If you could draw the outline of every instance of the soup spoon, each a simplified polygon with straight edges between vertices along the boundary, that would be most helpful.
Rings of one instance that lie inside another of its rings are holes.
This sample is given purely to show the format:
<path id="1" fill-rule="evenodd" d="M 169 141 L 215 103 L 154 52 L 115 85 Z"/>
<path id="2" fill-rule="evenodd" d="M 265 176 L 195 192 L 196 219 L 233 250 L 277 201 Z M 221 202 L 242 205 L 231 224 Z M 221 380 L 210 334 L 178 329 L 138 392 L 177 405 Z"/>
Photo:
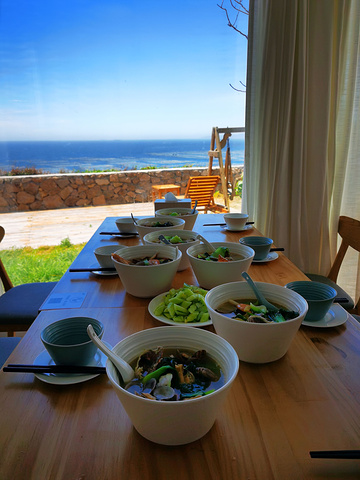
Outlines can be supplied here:
<path id="1" fill-rule="evenodd" d="M 168 245 L 172 245 L 170 241 L 165 238 L 164 235 L 160 234 L 159 237 L 158 237 L 161 242 Z"/>
<path id="2" fill-rule="evenodd" d="M 87 328 L 87 332 L 90 338 L 93 342 L 111 361 L 120 373 L 125 384 L 130 382 L 135 376 L 135 373 L 132 367 L 124 360 L 118 356 L 107 347 L 100 339 L 96 334 L 91 324 L 89 324 Z"/>
<path id="3" fill-rule="evenodd" d="M 270 313 L 275 313 L 279 311 L 279 309 L 265 299 L 265 298 L 256 286 L 252 279 L 251 278 L 246 272 L 242 272 L 242 276 L 253 290 L 255 294 L 257 299 L 260 303 L 261 304 L 265 306 Z"/>
<path id="4" fill-rule="evenodd" d="M 191 214 L 194 214 L 195 213 L 198 202 L 198 200 L 195 200 L 195 203 L 193 208 L 191 212 Z"/>
<path id="5" fill-rule="evenodd" d="M 196 238 L 200 240 L 204 243 L 208 250 L 208 253 L 212 253 L 216 250 L 215 249 L 202 235 L 198 234 Z"/>

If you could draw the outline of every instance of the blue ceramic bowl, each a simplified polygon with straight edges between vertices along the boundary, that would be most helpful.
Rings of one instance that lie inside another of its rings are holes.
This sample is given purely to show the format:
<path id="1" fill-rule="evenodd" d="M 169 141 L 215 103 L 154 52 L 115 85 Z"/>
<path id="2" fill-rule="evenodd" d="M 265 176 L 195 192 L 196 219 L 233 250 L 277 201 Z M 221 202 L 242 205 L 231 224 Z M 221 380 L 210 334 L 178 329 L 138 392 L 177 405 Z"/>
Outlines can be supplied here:
<path id="1" fill-rule="evenodd" d="M 41 334 L 41 339 L 47 351 L 56 364 L 67 365 L 88 365 L 90 361 L 94 358 L 97 348 L 90 338 L 87 332 L 87 327 L 90 323 L 99 337 L 102 337 L 104 328 L 102 323 L 95 319 L 87 317 L 72 317 L 57 321 L 45 327 Z"/>
<path id="2" fill-rule="evenodd" d="M 260 236 L 248 236 L 240 239 L 239 241 L 240 243 L 252 248 L 255 252 L 254 260 L 264 260 L 267 256 L 273 243 L 273 240 L 269 238 Z"/>
<path id="3" fill-rule="evenodd" d="M 306 321 L 315 322 L 324 318 L 331 306 L 337 293 L 335 289 L 330 286 L 320 282 L 306 281 L 296 281 L 287 284 L 285 287 L 294 291 L 301 295 L 308 303 L 308 312 L 304 320 Z"/>

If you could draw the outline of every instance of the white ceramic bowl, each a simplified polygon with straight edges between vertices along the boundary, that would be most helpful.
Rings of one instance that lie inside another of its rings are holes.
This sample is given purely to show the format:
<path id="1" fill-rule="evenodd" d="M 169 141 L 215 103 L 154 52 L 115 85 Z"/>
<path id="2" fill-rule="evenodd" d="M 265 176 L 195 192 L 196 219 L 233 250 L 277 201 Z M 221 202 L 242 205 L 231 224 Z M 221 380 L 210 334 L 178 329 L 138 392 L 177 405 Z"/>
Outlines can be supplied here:
<path id="1" fill-rule="evenodd" d="M 114 267 L 113 261 L 111 257 L 112 253 L 114 253 L 120 247 L 117 245 L 111 245 L 109 246 L 103 246 L 99 247 L 94 250 L 94 254 L 97 260 L 101 267 L 109 268 Z"/>
<path id="2" fill-rule="evenodd" d="M 148 233 L 144 236 L 143 240 L 145 244 L 164 244 L 158 240 L 159 235 L 161 234 L 165 236 L 168 235 L 177 235 L 184 240 L 188 241 L 185 243 L 174 244 L 173 246 L 178 248 L 182 253 L 182 257 L 178 267 L 178 271 L 184 270 L 190 266 L 189 258 L 186 253 L 186 251 L 189 247 L 200 243 L 200 240 L 196 239 L 197 233 L 189 230 L 172 230 L 170 233 L 166 230 L 158 230 L 160 231 Z"/>
<path id="3" fill-rule="evenodd" d="M 195 210 L 194 214 L 191 213 L 193 209 L 189 208 L 182 208 L 170 208 L 160 209 L 155 212 L 155 216 L 169 216 L 173 218 L 180 218 L 184 219 L 185 223 L 184 230 L 192 230 L 196 221 L 199 212 Z M 171 215 L 174 212 L 179 214 L 179 216 Z"/>
<path id="4" fill-rule="evenodd" d="M 284 287 L 267 283 L 255 282 L 257 286 L 270 303 L 281 305 L 287 309 L 299 312 L 299 316 L 286 322 L 265 324 L 251 323 L 230 318 L 217 312 L 216 309 L 227 300 L 255 299 L 255 295 L 249 285 L 245 282 L 235 282 L 218 286 L 208 292 L 205 299 L 215 330 L 219 335 L 229 341 L 236 351 L 240 360 L 252 363 L 268 363 L 279 359 L 285 355 L 307 312 L 308 306 L 305 300 L 297 293 Z"/>
<path id="5" fill-rule="evenodd" d="M 156 216 L 151 217 L 147 217 L 139 220 L 138 219 L 136 227 L 138 233 L 142 241 L 145 235 L 153 231 L 166 230 L 175 230 L 184 229 L 185 223 L 184 219 L 173 217 L 169 218 L 165 217 L 166 218 L 160 218 Z M 161 222 L 162 223 L 171 221 L 172 225 L 167 227 L 161 226 L 157 227 L 151 226 L 157 222 Z"/>
<path id="6" fill-rule="evenodd" d="M 147 329 L 129 336 L 122 340 L 112 350 L 128 362 L 132 362 L 145 351 L 160 346 L 172 348 L 184 348 L 194 351 L 205 349 L 212 358 L 219 364 L 225 379 L 225 384 L 219 389 L 213 393 L 200 398 L 184 401 L 161 401 L 151 400 L 136 396 L 123 389 L 120 385 L 118 373 L 113 364 L 109 360 L 106 365 L 107 374 L 114 389 L 123 407 L 130 418 L 136 430 L 144 437 L 153 442 L 165 445 L 182 445 L 198 440 L 210 430 L 221 408 L 238 371 L 239 363 L 236 353 L 229 343 L 219 336 L 205 330 L 185 328 L 181 326 L 167 326 Z"/>
<path id="7" fill-rule="evenodd" d="M 151 257 L 156 253 L 161 257 L 172 259 L 169 262 L 158 265 L 141 266 L 135 265 L 129 265 L 113 260 L 116 270 L 127 293 L 138 297 L 147 298 L 154 297 L 170 289 L 179 264 L 182 256 L 181 251 L 172 246 L 162 245 L 142 245 L 138 246 L 123 247 L 115 252 L 126 260 L 137 258 Z"/>
<path id="8" fill-rule="evenodd" d="M 229 248 L 230 253 L 238 254 L 244 256 L 243 259 L 226 262 L 222 262 L 208 261 L 196 258 L 196 255 L 206 252 L 208 248 L 203 244 L 195 245 L 188 248 L 186 252 L 188 256 L 195 275 L 201 287 L 208 290 L 218 285 L 225 283 L 243 280 L 241 274 L 248 271 L 254 256 L 254 251 L 249 247 L 233 242 L 214 242 L 210 243 L 216 248 L 222 246 Z"/>
<path id="9" fill-rule="evenodd" d="M 227 225 L 227 228 L 232 231 L 239 231 L 243 230 L 245 226 L 248 219 L 248 214 L 240 213 L 235 213 L 225 213 L 224 215 L 224 219 Z"/>
<path id="10" fill-rule="evenodd" d="M 116 225 L 120 233 L 132 233 L 136 234 L 137 232 L 135 225 L 132 218 L 130 217 L 122 217 L 115 220 Z M 136 217 L 134 217 L 136 221 L 140 220 Z"/>

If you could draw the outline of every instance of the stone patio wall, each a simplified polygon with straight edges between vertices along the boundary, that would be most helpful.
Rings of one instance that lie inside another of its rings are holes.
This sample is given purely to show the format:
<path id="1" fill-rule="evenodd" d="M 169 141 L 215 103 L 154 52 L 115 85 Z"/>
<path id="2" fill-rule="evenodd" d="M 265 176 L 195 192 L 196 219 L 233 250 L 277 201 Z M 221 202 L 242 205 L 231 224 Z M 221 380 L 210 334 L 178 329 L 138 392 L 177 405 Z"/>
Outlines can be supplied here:
<path id="1" fill-rule="evenodd" d="M 181 187 L 181 195 L 184 195 L 189 176 L 207 175 L 208 169 L 205 167 L 196 169 L 191 168 L 131 171 L 124 171 L 104 173 L 52 174 L 28 176 L 0 176 L 0 213 L 45 210 L 77 207 L 115 205 L 120 204 L 152 202 L 152 185 L 163 184 L 175 184 Z M 239 179 L 242 173 L 242 167 L 232 167 L 234 180 Z M 218 169 L 213 169 L 213 174 L 219 174 Z M 218 189 L 221 191 L 221 184 Z"/>

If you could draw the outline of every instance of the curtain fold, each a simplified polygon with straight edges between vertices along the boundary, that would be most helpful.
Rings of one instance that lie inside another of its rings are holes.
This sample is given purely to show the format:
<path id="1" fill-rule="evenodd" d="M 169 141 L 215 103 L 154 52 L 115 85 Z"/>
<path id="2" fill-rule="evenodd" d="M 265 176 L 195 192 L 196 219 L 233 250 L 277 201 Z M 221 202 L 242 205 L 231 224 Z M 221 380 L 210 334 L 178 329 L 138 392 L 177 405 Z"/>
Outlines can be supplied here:
<path id="1" fill-rule="evenodd" d="M 302 270 L 327 275 L 337 250 L 337 221 L 340 213 L 360 218 L 359 146 L 354 144 L 358 129 L 356 111 L 359 102 L 356 79 L 359 72 L 358 58 L 359 54 L 360 4 L 359 0 L 290 0 L 252 0 L 250 4 L 246 109 L 245 180 L 243 208 L 255 222 L 260 231 L 273 239 L 277 246 L 283 246 L 288 257 Z M 353 209 L 348 208 L 346 199 L 356 184 L 358 198 L 352 201 Z"/>

